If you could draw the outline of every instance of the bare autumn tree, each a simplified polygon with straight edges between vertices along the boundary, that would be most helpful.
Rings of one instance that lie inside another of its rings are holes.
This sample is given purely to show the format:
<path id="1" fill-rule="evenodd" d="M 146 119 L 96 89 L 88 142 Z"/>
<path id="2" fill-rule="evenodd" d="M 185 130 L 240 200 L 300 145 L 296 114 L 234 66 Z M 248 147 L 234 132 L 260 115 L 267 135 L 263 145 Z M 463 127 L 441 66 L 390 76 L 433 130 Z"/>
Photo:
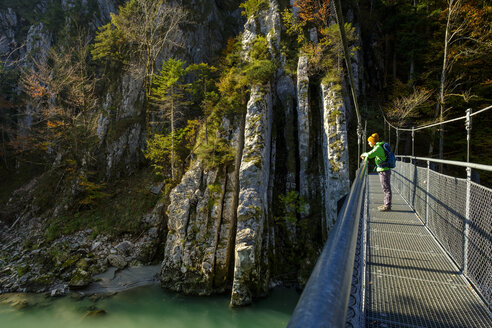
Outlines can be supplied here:
<path id="1" fill-rule="evenodd" d="M 460 60 L 465 61 L 478 55 L 482 55 L 490 52 L 492 43 L 490 38 L 491 32 L 491 28 L 487 21 L 486 10 L 481 9 L 477 6 L 473 5 L 473 1 L 461 0 L 447 0 L 445 33 L 443 45 L 443 61 L 441 69 L 438 99 L 435 111 L 435 116 L 440 122 L 444 121 L 447 112 L 450 108 L 447 104 L 447 99 L 452 96 L 457 96 L 462 98 L 467 102 L 472 96 L 468 90 L 459 90 L 466 73 L 458 74 L 451 79 L 450 76 L 453 70 L 453 65 Z M 442 124 L 440 127 L 439 148 L 439 157 L 443 158 L 443 142 L 444 132 Z M 430 155 L 433 151 L 433 143 L 431 142 L 429 150 Z"/>
<path id="2" fill-rule="evenodd" d="M 396 97 L 398 98 L 393 99 L 386 109 L 386 112 L 393 122 L 403 122 L 413 114 L 414 114 L 417 109 L 428 101 L 432 94 L 432 92 L 421 87 L 414 87 L 413 92 L 406 96 Z"/>
<path id="3" fill-rule="evenodd" d="M 459 9 L 462 3 L 462 0 L 447 0 L 447 18 L 446 22 L 444 43 L 443 58 L 443 62 L 441 72 L 439 91 L 438 99 L 436 106 L 435 116 L 438 117 L 440 122 L 444 122 L 445 102 L 445 95 L 448 83 L 447 78 L 453 64 L 449 62 L 449 49 L 450 45 L 456 37 L 456 36 L 460 34 L 463 29 L 463 24 L 458 21 Z M 444 133 L 442 124 L 440 126 L 439 151 L 439 158 L 442 158 L 443 154 L 443 135 Z M 429 153 L 433 153 L 433 144 L 431 141 Z"/>
<path id="4" fill-rule="evenodd" d="M 50 50 L 47 60 L 42 62 L 34 62 L 33 66 L 25 70 L 21 77 L 21 86 L 28 99 L 28 104 L 34 108 L 36 113 L 33 123 L 33 129 L 30 136 L 31 146 L 42 150 L 51 150 L 57 152 L 71 153 L 72 157 L 78 157 L 86 150 L 85 146 L 95 134 L 96 125 L 94 121 L 94 110 L 97 105 L 97 98 L 95 92 L 96 79 L 89 69 L 87 61 L 89 57 L 89 39 L 86 33 L 80 31 L 67 48 L 54 48 Z"/>
<path id="5" fill-rule="evenodd" d="M 178 5 L 173 5 L 164 0 L 131 0 L 121 7 L 118 14 L 111 14 L 111 22 L 103 26 L 97 34 L 92 52 L 94 59 L 110 59 L 122 62 L 135 77 L 143 80 L 143 84 L 146 94 L 146 103 L 150 96 L 157 59 L 165 54 L 164 52 L 177 47 L 182 47 L 180 40 L 180 25 L 187 22 L 188 12 Z M 146 118 L 149 122 L 149 112 Z"/>

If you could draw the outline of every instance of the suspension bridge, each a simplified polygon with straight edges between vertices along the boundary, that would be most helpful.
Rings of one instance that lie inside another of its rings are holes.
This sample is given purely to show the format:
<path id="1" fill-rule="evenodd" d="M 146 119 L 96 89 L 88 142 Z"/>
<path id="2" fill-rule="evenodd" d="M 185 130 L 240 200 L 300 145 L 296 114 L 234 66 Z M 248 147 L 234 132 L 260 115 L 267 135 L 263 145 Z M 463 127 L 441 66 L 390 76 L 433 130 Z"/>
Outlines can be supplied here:
<path id="1" fill-rule="evenodd" d="M 379 213 L 375 208 L 382 203 L 383 195 L 377 174 L 369 174 L 366 160 L 361 164 L 348 196 L 294 312 L 288 327 L 492 327 L 492 189 L 472 181 L 472 170 L 492 171 L 492 165 L 469 163 L 471 126 L 472 117 L 492 108 L 491 106 L 473 113 L 468 109 L 465 116 L 431 125 L 409 129 L 398 129 L 387 122 L 389 127 L 397 129 L 397 140 L 401 131 L 412 132 L 412 154 L 407 156 L 398 155 L 397 167 L 392 170 L 391 181 L 393 192 L 392 211 Z M 464 119 L 467 132 L 467 162 L 452 161 L 414 156 L 415 142 L 415 131 L 449 123 Z M 466 170 L 466 178 L 460 178 L 436 172 L 433 167 L 443 164 Z"/>

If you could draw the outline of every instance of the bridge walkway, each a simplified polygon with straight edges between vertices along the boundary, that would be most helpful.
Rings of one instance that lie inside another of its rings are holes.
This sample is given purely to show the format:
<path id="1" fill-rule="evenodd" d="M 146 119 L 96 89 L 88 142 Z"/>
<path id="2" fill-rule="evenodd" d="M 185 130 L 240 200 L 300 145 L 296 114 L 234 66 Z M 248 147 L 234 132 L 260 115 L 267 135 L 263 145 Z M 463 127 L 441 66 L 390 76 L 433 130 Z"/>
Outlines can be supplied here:
<path id="1" fill-rule="evenodd" d="M 365 322 L 367 327 L 492 327 L 492 318 L 490 312 L 485 304 L 467 283 L 456 266 L 447 255 L 414 212 L 393 187 L 392 212 L 379 212 L 376 207 L 382 204 L 383 195 L 377 174 L 370 174 L 368 178 L 369 206 L 367 229 L 365 284 L 365 300 L 364 304 L 366 317 Z"/>

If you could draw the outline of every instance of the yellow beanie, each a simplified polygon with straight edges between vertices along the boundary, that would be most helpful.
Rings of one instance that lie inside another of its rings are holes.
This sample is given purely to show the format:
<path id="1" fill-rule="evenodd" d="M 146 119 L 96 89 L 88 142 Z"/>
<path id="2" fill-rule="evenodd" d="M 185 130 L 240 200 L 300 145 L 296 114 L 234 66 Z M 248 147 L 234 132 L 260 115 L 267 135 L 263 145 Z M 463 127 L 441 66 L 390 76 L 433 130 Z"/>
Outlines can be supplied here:
<path id="1" fill-rule="evenodd" d="M 379 135 L 376 133 L 372 134 L 368 139 L 368 141 L 374 144 L 376 144 L 379 140 Z"/>

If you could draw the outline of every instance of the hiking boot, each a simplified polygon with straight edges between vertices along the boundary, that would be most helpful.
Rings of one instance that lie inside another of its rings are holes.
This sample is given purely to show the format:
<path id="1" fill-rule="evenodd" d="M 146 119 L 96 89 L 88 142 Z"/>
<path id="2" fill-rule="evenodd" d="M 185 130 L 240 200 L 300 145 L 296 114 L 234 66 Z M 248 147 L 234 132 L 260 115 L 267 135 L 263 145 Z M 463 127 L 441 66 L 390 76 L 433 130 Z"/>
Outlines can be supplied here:
<path id="1" fill-rule="evenodd" d="M 382 205 L 378 207 L 378 211 L 389 211 L 391 210 L 391 206 Z"/>

